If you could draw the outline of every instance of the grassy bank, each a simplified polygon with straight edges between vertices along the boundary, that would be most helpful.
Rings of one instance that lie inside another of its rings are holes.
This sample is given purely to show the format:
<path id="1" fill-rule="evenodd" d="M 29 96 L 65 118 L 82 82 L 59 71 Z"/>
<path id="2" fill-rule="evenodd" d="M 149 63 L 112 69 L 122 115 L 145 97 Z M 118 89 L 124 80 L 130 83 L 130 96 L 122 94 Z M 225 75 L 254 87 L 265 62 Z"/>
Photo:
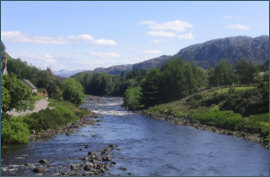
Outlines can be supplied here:
<path id="1" fill-rule="evenodd" d="M 180 100 L 151 107 L 146 110 L 147 114 L 153 115 L 171 117 L 179 117 L 187 119 L 193 123 L 198 123 L 234 131 L 241 131 L 249 133 L 258 133 L 263 139 L 266 144 L 269 140 L 269 117 L 268 106 L 266 106 L 268 100 L 265 100 L 265 96 L 258 86 L 242 86 L 240 87 L 224 87 L 207 90 L 191 95 Z"/>
<path id="2" fill-rule="evenodd" d="M 83 109 L 77 107 L 71 103 L 67 101 L 57 101 L 53 99 L 49 99 L 50 102 L 49 106 L 55 109 L 49 109 L 43 110 L 39 112 L 24 116 L 15 117 L 11 117 L 7 119 L 2 120 L 1 127 L 1 139 L 2 143 L 28 143 L 30 134 L 33 130 L 37 133 L 42 132 L 48 129 L 58 129 L 70 122 L 73 122 L 77 120 L 90 113 Z"/>

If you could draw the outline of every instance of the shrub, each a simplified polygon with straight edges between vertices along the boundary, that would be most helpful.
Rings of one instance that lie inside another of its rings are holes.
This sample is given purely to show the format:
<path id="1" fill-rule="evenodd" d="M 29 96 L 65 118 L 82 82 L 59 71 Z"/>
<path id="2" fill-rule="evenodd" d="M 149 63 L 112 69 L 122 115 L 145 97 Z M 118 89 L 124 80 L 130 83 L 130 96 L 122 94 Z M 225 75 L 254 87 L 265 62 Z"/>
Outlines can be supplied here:
<path id="1" fill-rule="evenodd" d="M 141 108 L 143 106 L 140 103 L 141 98 L 142 94 L 141 91 L 141 87 L 136 87 L 134 88 L 130 88 L 125 91 L 124 96 L 124 105 L 128 107 L 128 109 L 132 109 L 132 110 Z"/>
<path id="2" fill-rule="evenodd" d="M 236 130 L 241 127 L 241 122 L 243 122 L 243 118 L 242 118 L 241 114 L 235 113 L 232 112 L 234 111 L 204 111 L 206 112 L 198 113 L 194 114 L 193 119 L 197 119 L 198 120 L 202 123 L 210 125 L 214 125 L 218 127 L 232 130 Z"/>
<path id="3" fill-rule="evenodd" d="M 84 94 L 83 89 L 81 84 L 74 79 L 72 78 L 67 78 L 69 79 L 65 79 L 62 84 L 63 92 L 63 97 L 64 99 L 73 103 L 77 105 L 80 105 L 84 100 Z"/>
<path id="4" fill-rule="evenodd" d="M 12 118 L 2 120 L 1 125 L 1 142 L 4 143 L 28 143 L 29 139 L 29 130 L 26 124 L 24 123 L 22 118 L 20 117 L 14 118 L 16 117 L 12 117 Z"/>
<path id="5" fill-rule="evenodd" d="M 2 91 L 1 94 L 1 108 L 4 113 L 13 109 L 16 109 L 17 111 L 24 110 L 31 108 L 33 108 L 33 102 L 34 104 L 32 93 L 30 88 L 24 84 L 21 80 L 17 79 L 15 75 L 11 74 L 7 75 L 2 75 L 1 86 Z"/>

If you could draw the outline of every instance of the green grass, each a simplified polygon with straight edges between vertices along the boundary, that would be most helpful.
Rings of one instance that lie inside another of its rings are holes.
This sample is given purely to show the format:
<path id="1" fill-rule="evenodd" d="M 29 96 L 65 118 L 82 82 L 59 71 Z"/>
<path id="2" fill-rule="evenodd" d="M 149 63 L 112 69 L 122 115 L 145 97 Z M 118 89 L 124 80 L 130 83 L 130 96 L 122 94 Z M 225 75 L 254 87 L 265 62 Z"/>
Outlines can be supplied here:
<path id="1" fill-rule="evenodd" d="M 33 113 L 29 115 L 16 117 L 12 117 L 8 119 L 2 121 L 1 128 L 1 135 L 2 143 L 27 143 L 29 140 L 29 132 L 33 130 L 37 132 L 41 132 L 48 129 L 58 129 L 70 122 L 73 122 L 77 120 L 90 113 L 88 111 L 77 107 L 71 103 L 66 101 L 57 101 L 49 98 L 50 103 L 49 106 L 53 106 L 55 108 L 50 110 L 51 109 L 42 110 L 37 113 Z"/>
<path id="2" fill-rule="evenodd" d="M 230 88 L 234 88 L 236 92 L 237 91 L 241 91 L 246 90 L 253 89 L 256 87 L 254 86 L 235 86 L 237 87 L 233 87 L 221 88 L 215 91 L 215 93 L 220 94 L 224 93 L 228 93 L 228 92 Z"/>
<path id="3" fill-rule="evenodd" d="M 244 116 L 239 113 L 236 113 L 231 110 L 219 110 L 230 94 L 228 92 L 230 88 L 234 88 L 237 93 L 244 92 L 248 90 L 257 88 L 254 86 L 237 86 L 239 87 L 214 88 L 209 90 L 205 90 L 176 101 L 165 104 L 158 105 L 150 107 L 146 110 L 148 113 L 160 115 L 171 115 L 176 117 L 180 117 L 188 119 L 194 122 L 199 122 L 208 125 L 230 130 L 235 130 L 244 131 L 250 133 L 260 133 L 264 137 L 268 138 L 269 130 L 269 113 L 250 115 L 252 116 Z"/>
<path id="4" fill-rule="evenodd" d="M 43 96 L 44 95 L 37 95 L 33 97 L 33 98 L 35 102 L 47 97 Z"/>

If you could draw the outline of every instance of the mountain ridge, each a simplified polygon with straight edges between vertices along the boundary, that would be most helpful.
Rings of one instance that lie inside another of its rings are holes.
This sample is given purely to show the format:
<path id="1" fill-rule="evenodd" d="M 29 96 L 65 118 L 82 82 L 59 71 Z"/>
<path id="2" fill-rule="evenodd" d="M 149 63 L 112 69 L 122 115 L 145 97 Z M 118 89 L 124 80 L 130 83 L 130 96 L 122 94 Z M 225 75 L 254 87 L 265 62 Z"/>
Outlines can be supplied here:
<path id="1" fill-rule="evenodd" d="M 139 63 L 123 65 L 117 65 L 105 68 L 98 68 L 91 70 L 83 71 L 84 73 L 88 73 L 103 72 L 108 74 L 119 75 L 123 72 L 133 71 L 137 69 L 150 69 L 154 67 L 160 67 L 166 62 L 173 58 L 177 58 L 180 57 L 187 62 L 193 62 L 204 68 L 212 67 L 216 65 L 221 59 L 226 59 L 234 66 L 238 60 L 242 59 L 246 59 L 251 61 L 257 64 L 263 64 L 269 60 L 269 35 L 262 35 L 257 37 L 242 36 L 238 36 L 222 38 L 214 39 L 200 43 L 191 45 L 179 50 L 179 52 L 172 56 L 168 55 L 163 55 L 159 57 L 153 58 Z"/>

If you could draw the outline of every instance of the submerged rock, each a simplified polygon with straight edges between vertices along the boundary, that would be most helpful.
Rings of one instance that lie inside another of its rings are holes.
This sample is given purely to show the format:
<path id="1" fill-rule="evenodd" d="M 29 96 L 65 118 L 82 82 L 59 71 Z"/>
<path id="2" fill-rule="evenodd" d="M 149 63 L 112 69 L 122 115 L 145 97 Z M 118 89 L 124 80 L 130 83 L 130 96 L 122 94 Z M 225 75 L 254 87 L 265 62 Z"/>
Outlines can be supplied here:
<path id="1" fill-rule="evenodd" d="M 116 164 L 116 162 L 112 161 L 110 164 L 110 166 L 115 166 Z"/>
<path id="2" fill-rule="evenodd" d="M 49 163 L 51 162 L 45 159 L 41 159 L 40 161 L 39 159 L 39 163 L 43 164 L 48 163 Z"/>
<path id="3" fill-rule="evenodd" d="M 99 136 L 97 134 L 93 134 L 93 135 L 91 136 L 95 138 Z"/>
<path id="4" fill-rule="evenodd" d="M 48 168 L 42 167 L 36 167 L 38 168 L 34 168 L 33 171 L 33 172 L 38 173 L 44 173 L 48 171 Z"/>
<path id="5" fill-rule="evenodd" d="M 119 167 L 120 170 L 127 171 L 127 168 L 123 167 Z"/>
<path id="6" fill-rule="evenodd" d="M 104 157 L 103 156 L 102 161 L 111 161 L 111 159 L 108 155 L 108 157 Z"/>

